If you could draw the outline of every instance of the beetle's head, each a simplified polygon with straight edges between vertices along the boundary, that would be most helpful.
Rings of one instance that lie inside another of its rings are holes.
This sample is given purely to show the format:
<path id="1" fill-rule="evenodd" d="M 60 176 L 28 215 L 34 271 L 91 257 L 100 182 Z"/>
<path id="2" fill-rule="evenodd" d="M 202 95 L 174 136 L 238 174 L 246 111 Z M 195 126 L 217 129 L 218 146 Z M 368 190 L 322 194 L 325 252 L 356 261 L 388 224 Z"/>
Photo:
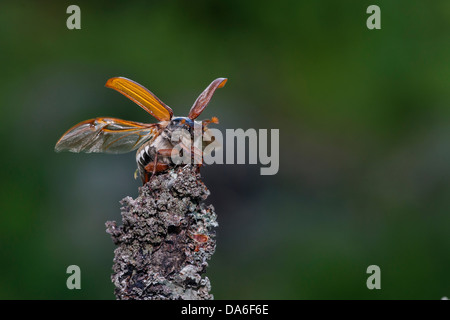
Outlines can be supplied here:
<path id="1" fill-rule="evenodd" d="M 187 117 L 173 117 L 167 127 L 167 129 L 173 132 L 173 131 L 180 130 L 185 130 L 192 134 L 194 130 L 195 121 Z M 201 122 L 197 121 L 197 125 L 202 125 Z"/>

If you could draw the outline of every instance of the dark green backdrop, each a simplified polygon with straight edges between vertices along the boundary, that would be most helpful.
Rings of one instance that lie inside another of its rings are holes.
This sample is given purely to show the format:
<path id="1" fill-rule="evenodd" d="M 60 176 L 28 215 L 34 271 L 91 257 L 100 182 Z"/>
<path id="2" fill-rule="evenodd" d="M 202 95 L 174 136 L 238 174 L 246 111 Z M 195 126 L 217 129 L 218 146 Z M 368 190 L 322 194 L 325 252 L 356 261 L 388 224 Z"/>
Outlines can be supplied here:
<path id="1" fill-rule="evenodd" d="M 119 93 L 103 87 L 108 77 L 125 76 L 143 84 L 174 109 L 176 115 L 185 115 L 200 92 L 216 77 L 228 77 L 227 86 L 217 92 L 201 118 L 219 116 L 221 131 L 230 128 L 280 129 L 280 172 L 274 176 L 260 176 L 258 165 L 213 165 L 201 171 L 212 194 L 208 201 L 216 206 L 219 222 L 216 252 L 207 271 L 216 299 L 439 299 L 450 294 L 450 147 L 450 1 L 229 1 L 130 2 L 126 1 L 67 2 L 63 1 L 1 1 L 0 6 L 0 108 L 1 112 L 0 257 L 0 299 L 114 299 L 110 277 L 114 246 L 103 224 L 108 220 L 120 220 L 120 200 L 127 195 L 136 197 L 139 181 L 134 181 L 135 154 L 114 155 L 55 153 L 53 149 L 58 137 L 76 122 L 98 116 L 110 116 L 149 123 L 155 120 Z M 81 6 L 81 30 L 66 29 L 66 8 L 72 3 Z M 66 289 L 66 267 L 73 264 L 81 266 L 81 290 Z M 381 267 L 381 290 L 366 289 L 366 268 L 373 264 Z M 367 9 L 372 3 L 381 6 L 381 30 L 366 29 Z"/>

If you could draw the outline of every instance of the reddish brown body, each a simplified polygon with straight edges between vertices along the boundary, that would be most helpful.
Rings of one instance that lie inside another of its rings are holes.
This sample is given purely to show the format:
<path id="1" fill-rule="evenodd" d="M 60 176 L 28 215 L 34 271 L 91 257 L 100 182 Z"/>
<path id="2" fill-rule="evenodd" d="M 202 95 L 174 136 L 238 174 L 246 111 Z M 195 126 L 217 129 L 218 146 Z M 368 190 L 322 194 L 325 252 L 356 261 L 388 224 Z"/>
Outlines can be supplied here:
<path id="1" fill-rule="evenodd" d="M 121 153 L 137 150 L 136 157 L 139 174 L 144 184 L 149 181 L 154 174 L 164 171 L 177 165 L 172 159 L 172 154 L 174 147 L 172 139 L 172 134 L 175 130 L 184 129 L 192 135 L 194 125 L 201 125 L 202 133 L 206 132 L 208 123 L 218 123 L 218 119 L 214 117 L 209 120 L 197 121 L 195 120 L 201 113 L 205 109 L 216 89 L 224 86 L 227 81 L 227 78 L 219 78 L 213 81 L 200 95 L 194 103 L 187 117 L 173 117 L 173 110 L 161 101 L 150 91 L 134 81 L 121 77 L 108 79 L 106 86 L 116 90 L 132 100 L 157 119 L 159 123 L 149 124 L 141 123 L 114 118 L 102 117 L 84 121 L 69 129 L 58 141 L 55 147 L 55 151 L 88 152 Z M 184 146 L 184 151 L 194 154 L 201 151 L 190 149 Z"/>

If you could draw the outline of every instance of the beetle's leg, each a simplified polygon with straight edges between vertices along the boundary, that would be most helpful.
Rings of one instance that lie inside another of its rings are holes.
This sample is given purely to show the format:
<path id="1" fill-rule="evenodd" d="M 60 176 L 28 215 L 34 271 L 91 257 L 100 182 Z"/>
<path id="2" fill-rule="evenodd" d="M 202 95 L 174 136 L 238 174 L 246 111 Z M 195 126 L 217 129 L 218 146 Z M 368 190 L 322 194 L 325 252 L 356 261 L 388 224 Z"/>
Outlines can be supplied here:
<path id="1" fill-rule="evenodd" d="M 170 156 L 172 151 L 172 149 L 161 149 L 156 151 L 154 161 L 150 163 L 145 166 L 145 171 L 144 184 L 150 181 L 154 176 L 157 172 L 161 172 L 168 169 L 169 165 L 162 162 L 158 162 L 158 155 L 163 156 Z M 150 171 L 152 173 L 150 177 L 149 175 Z"/>
<path id="2" fill-rule="evenodd" d="M 158 151 L 157 149 L 157 154 L 158 154 L 165 157 L 170 157 L 172 153 L 172 150 L 174 149 L 159 149 Z"/>
<path id="3" fill-rule="evenodd" d="M 168 169 L 170 167 L 167 164 L 159 162 L 155 163 L 156 162 L 151 162 L 153 163 L 150 163 L 145 167 L 146 171 L 145 176 L 145 180 L 144 184 L 152 179 L 156 173 L 164 171 Z M 149 172 L 153 173 L 150 176 Z"/>

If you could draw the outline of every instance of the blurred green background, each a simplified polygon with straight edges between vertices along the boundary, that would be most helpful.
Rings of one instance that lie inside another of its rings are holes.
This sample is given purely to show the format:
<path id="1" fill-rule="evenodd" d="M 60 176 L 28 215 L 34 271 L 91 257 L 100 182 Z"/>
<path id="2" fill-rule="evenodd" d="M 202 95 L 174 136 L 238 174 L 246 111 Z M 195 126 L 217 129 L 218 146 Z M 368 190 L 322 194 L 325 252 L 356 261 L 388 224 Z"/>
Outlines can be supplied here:
<path id="1" fill-rule="evenodd" d="M 218 90 L 201 118 L 219 117 L 221 130 L 232 128 L 280 129 L 280 171 L 274 176 L 259 176 L 260 165 L 211 165 L 201 171 L 212 194 L 206 201 L 214 205 L 218 214 L 217 248 L 207 272 L 215 299 L 439 299 L 450 294 L 450 88 L 450 2 L 445 0 L 427 1 L 172 1 L 168 2 L 84 1 L 0 1 L 0 108 L 3 122 L 0 128 L 2 150 L 0 196 L 0 299 L 115 299 L 110 278 L 114 246 L 103 224 L 108 220 L 121 220 L 119 200 L 128 195 L 136 198 L 140 181 L 132 179 L 136 167 L 134 153 L 118 155 L 55 153 L 53 149 L 58 138 L 75 123 L 98 116 L 109 116 L 143 122 L 155 122 L 151 116 L 117 92 L 103 87 L 108 78 L 122 75 L 143 84 L 174 109 L 175 115 L 185 115 L 200 92 L 216 77 L 228 77 L 227 87 Z M 66 268 L 73 263 L 81 267 L 81 290 L 66 289 Z M 66 29 L 67 8 L 71 3 L 81 6 L 81 30 Z M 366 8 L 373 3 L 381 6 L 381 30 L 368 30 Z M 381 290 L 368 290 L 366 268 L 373 264 L 381 267 Z"/>

